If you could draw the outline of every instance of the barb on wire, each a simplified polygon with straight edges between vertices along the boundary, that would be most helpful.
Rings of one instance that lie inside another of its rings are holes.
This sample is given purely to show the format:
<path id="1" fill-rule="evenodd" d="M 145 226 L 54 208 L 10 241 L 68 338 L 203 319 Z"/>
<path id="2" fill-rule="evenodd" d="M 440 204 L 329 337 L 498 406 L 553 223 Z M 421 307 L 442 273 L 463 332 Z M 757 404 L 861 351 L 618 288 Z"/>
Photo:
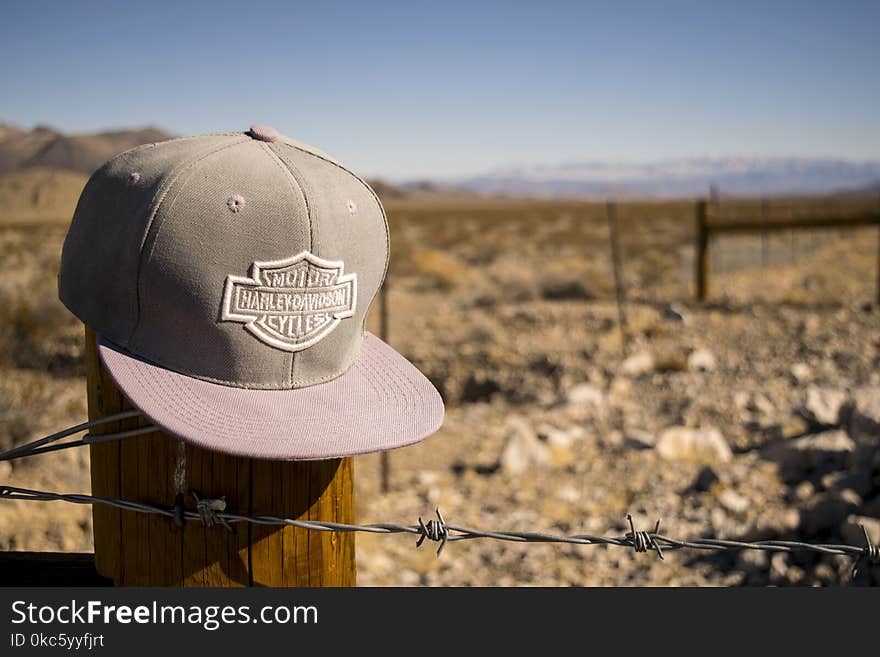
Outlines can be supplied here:
<path id="1" fill-rule="evenodd" d="M 852 574 L 853 580 L 857 575 L 862 563 L 873 564 L 880 563 L 880 546 L 874 544 L 868 532 L 867 528 L 863 525 L 859 525 L 864 535 L 865 541 L 864 554 L 855 560 L 853 567 Z"/>
<path id="2" fill-rule="evenodd" d="M 200 499 L 196 491 L 190 491 L 196 502 L 196 509 L 202 522 L 205 527 L 211 527 L 217 524 L 224 526 L 230 533 L 234 533 L 233 529 L 222 515 L 226 508 L 225 496 L 218 498 L 206 498 Z M 175 506 L 175 520 L 178 519 L 178 512 Z"/>
<path id="3" fill-rule="evenodd" d="M 630 526 L 631 531 L 625 538 L 631 541 L 633 549 L 637 553 L 645 552 L 650 549 L 654 549 L 657 553 L 660 559 L 664 561 L 664 556 L 660 545 L 655 541 L 655 537 L 659 534 L 660 523 L 660 519 L 657 519 L 653 532 L 639 531 L 635 530 L 634 523 L 631 514 L 627 514 L 626 518 Z"/>
<path id="4" fill-rule="evenodd" d="M 226 511 L 224 498 L 197 498 L 197 510 L 184 510 L 111 498 L 104 498 L 78 494 L 62 494 L 9 486 L 0 486 L 0 498 L 39 501 L 63 501 L 78 504 L 103 504 L 126 510 L 163 516 L 184 521 L 200 521 L 209 527 L 215 524 L 222 524 L 231 530 L 230 524 L 248 522 L 256 524 L 293 526 L 313 531 L 354 532 L 381 534 L 408 533 L 418 535 L 417 548 L 427 539 L 439 543 L 438 556 L 447 542 L 485 538 L 510 542 L 533 543 L 558 543 L 580 545 L 605 545 L 632 549 L 636 552 L 644 552 L 653 549 L 662 557 L 662 550 L 688 549 L 710 551 L 719 551 L 749 549 L 773 552 L 810 552 L 818 554 L 845 556 L 856 560 L 857 567 L 860 563 L 880 564 L 880 547 L 874 544 L 864 527 L 866 546 L 858 546 L 843 544 L 820 544 L 780 540 L 755 541 L 751 542 L 708 538 L 675 539 L 659 533 L 659 520 L 651 532 L 636 531 L 631 517 L 627 517 L 631 532 L 621 537 L 580 534 L 568 536 L 537 532 L 491 531 L 448 524 L 437 508 L 437 520 L 423 521 L 420 517 L 418 525 L 405 525 L 392 523 L 378 523 L 359 525 L 326 521 L 298 520 L 267 515 L 245 515 Z M 204 518 L 205 506 L 209 507 L 210 513 Z"/>
<path id="5" fill-rule="evenodd" d="M 226 510 L 226 496 L 220 497 L 207 497 L 203 499 L 199 499 L 199 494 L 192 490 L 192 494 L 196 501 L 196 509 L 205 527 L 212 527 L 215 525 L 223 525 L 233 535 L 235 531 L 221 514 Z"/>
<path id="6" fill-rule="evenodd" d="M 446 544 L 449 536 L 449 531 L 444 519 L 438 507 L 435 511 L 439 520 L 429 520 L 426 525 L 423 521 L 421 516 L 418 518 L 421 534 L 416 544 L 416 548 L 420 547 L 426 538 L 432 541 L 440 543 L 436 553 L 439 556 Z"/>

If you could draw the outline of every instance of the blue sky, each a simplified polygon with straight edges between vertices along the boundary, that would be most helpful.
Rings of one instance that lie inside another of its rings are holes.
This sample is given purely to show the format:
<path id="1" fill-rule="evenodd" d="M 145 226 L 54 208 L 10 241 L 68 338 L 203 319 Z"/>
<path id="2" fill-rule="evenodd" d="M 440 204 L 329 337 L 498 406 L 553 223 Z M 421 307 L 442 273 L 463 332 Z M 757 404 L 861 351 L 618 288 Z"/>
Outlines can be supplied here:
<path id="1" fill-rule="evenodd" d="M 27 126 L 43 123 L 74 132 L 151 124 L 180 134 L 245 128 L 258 121 L 329 152 L 364 174 L 400 179 L 466 175 L 509 165 L 599 159 L 642 161 L 694 156 L 829 156 L 860 160 L 880 160 L 880 2 L 488 2 L 220 2 L 53 2 L 0 0 L 0 119 Z"/>

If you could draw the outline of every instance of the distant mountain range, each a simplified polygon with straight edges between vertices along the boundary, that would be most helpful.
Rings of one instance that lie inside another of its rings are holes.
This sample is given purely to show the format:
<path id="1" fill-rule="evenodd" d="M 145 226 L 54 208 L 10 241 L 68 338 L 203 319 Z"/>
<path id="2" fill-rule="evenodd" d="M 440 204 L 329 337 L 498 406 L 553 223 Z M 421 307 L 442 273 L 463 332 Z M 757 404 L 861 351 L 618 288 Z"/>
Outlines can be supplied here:
<path id="1" fill-rule="evenodd" d="M 478 194 L 544 197 L 602 197 L 609 196 L 632 197 L 687 197 L 707 194 L 709 187 L 714 184 L 723 194 L 742 196 L 769 196 L 835 193 L 874 187 L 880 183 L 880 162 L 855 162 L 839 159 L 779 158 L 738 158 L 724 159 L 694 158 L 645 163 L 584 162 L 554 165 L 512 167 L 483 175 L 452 181 L 456 186 Z"/>
<path id="2" fill-rule="evenodd" d="M 170 139 L 173 135 L 154 127 L 69 135 L 47 126 L 38 126 L 30 130 L 0 122 L 0 223 L 12 216 L 16 220 L 31 220 L 46 216 L 59 217 L 69 216 L 87 178 L 95 170 L 114 155 L 142 144 Z M 468 192 L 430 182 L 417 182 L 402 187 L 377 179 L 368 181 L 384 201 L 415 200 L 428 202 L 470 196 Z"/>
<path id="3" fill-rule="evenodd" d="M 413 199 L 425 200 L 458 198 L 470 195 L 526 197 L 689 197 L 705 195 L 712 184 L 723 194 L 742 196 L 776 196 L 780 195 L 877 192 L 880 188 L 880 162 L 855 162 L 839 159 L 782 158 L 692 158 L 647 163 L 579 162 L 556 165 L 531 165 L 505 168 L 482 175 L 446 181 L 418 181 L 395 185 L 382 181 L 371 181 L 382 198 L 388 200 Z M 153 127 L 86 134 L 67 135 L 45 125 L 29 130 L 0 122 L 0 177 L 6 176 L 5 187 L 29 189 L 43 179 L 37 172 L 64 171 L 88 175 L 113 155 L 141 144 L 169 139 L 172 135 Z M 20 180 L 10 180 L 8 175 L 25 176 Z"/>
<path id="4" fill-rule="evenodd" d="M 67 135 L 47 126 L 38 126 L 29 131 L 12 125 L 0 123 L 0 175 L 7 173 L 29 169 L 63 169 L 89 175 L 102 164 L 116 154 L 142 144 L 169 139 L 170 135 L 156 128 L 110 131 L 91 134 Z"/>

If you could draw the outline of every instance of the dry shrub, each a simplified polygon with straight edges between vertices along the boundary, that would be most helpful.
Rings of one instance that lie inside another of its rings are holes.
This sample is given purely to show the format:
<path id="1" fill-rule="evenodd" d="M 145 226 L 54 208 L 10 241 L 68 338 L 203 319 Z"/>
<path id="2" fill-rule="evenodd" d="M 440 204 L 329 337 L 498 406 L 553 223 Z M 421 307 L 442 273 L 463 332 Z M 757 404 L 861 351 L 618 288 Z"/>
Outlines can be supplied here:
<path id="1" fill-rule="evenodd" d="M 607 298 L 613 292 L 613 286 L 609 276 L 605 273 L 597 271 L 593 264 L 583 259 L 571 257 L 563 259 L 556 259 L 544 265 L 536 266 L 535 273 L 540 295 L 543 299 L 552 300 L 590 300 L 600 298 Z"/>
<path id="2" fill-rule="evenodd" d="M 0 290 L 0 363 L 9 366 L 46 371 L 66 375 L 74 375 L 82 372 L 81 359 L 82 355 L 81 334 L 78 321 L 63 306 L 58 300 L 50 296 L 38 295 L 36 300 L 10 294 L 8 290 Z"/>
<path id="3" fill-rule="evenodd" d="M 521 303 L 533 301 L 538 295 L 538 288 L 533 269 L 524 265 L 523 259 L 509 254 L 497 259 L 491 266 L 471 270 L 467 283 L 467 292 L 464 304 L 481 307 L 490 307 L 507 303 Z"/>
<path id="4" fill-rule="evenodd" d="M 467 277 L 469 269 L 456 258 L 441 251 L 432 249 L 412 249 L 410 256 L 412 264 L 415 270 L 419 286 L 424 289 L 431 289 L 447 291 L 459 286 Z"/>
<path id="5" fill-rule="evenodd" d="M 0 230 L 0 256 L 5 276 L 0 279 L 0 366 L 10 366 L 68 375 L 81 374 L 82 338 L 80 324 L 58 299 L 56 284 L 61 243 L 64 233 L 64 227 L 34 227 Z"/>
<path id="6" fill-rule="evenodd" d="M 511 303 L 527 303 L 542 299 L 554 301 L 579 300 L 591 300 L 599 298 L 609 298 L 613 291 L 613 285 L 609 276 L 598 269 L 595 264 L 578 257 L 556 259 L 548 263 L 540 254 L 520 254 L 508 253 L 496 259 L 490 267 L 472 270 L 467 282 L 466 305 L 489 307 Z"/>
<path id="7" fill-rule="evenodd" d="M 654 347 L 654 367 L 657 371 L 664 372 L 679 372 L 687 370 L 687 363 L 688 349 L 680 342 L 673 338 L 658 340 Z"/>

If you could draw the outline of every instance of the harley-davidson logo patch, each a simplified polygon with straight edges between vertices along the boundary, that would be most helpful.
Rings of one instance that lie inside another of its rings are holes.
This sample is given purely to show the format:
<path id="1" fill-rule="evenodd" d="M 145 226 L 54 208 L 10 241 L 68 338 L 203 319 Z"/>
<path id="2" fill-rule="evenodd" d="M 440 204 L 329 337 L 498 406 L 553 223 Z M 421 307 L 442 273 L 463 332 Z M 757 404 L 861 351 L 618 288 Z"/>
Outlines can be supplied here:
<path id="1" fill-rule="evenodd" d="M 344 262 L 324 260 L 304 250 L 299 254 L 287 259 L 269 262 L 253 262 L 249 277 L 230 275 L 226 277 L 220 320 L 244 323 L 246 329 L 266 344 L 286 351 L 297 352 L 313 346 L 332 331 L 342 320 L 355 315 L 357 290 L 356 273 L 344 274 Z"/>

